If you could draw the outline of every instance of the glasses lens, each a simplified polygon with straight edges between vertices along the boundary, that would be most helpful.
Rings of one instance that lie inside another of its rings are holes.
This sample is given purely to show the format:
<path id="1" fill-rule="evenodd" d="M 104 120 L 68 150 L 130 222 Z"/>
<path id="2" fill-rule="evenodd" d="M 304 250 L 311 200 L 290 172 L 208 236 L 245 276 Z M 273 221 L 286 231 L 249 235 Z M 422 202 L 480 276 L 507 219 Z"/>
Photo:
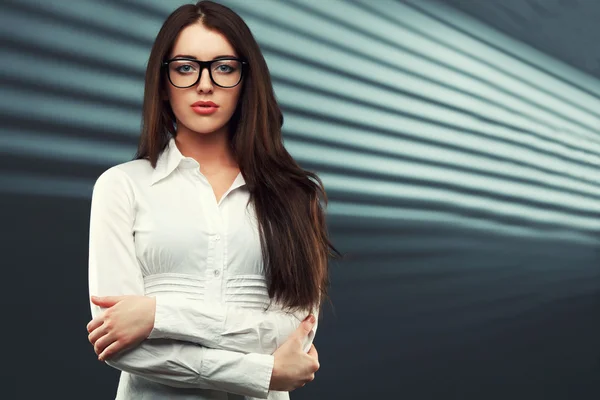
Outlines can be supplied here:
<path id="1" fill-rule="evenodd" d="M 240 62 L 236 60 L 220 60 L 216 61 L 212 64 L 211 71 L 214 82 L 218 85 L 226 87 L 231 87 L 237 85 L 240 81 L 242 73 L 242 66 Z"/>
<path id="2" fill-rule="evenodd" d="M 170 79 L 173 84 L 178 87 L 188 87 L 194 84 L 198 78 L 199 73 L 200 69 L 199 64 L 193 61 L 181 60 L 177 60 L 169 63 L 169 73 Z"/>

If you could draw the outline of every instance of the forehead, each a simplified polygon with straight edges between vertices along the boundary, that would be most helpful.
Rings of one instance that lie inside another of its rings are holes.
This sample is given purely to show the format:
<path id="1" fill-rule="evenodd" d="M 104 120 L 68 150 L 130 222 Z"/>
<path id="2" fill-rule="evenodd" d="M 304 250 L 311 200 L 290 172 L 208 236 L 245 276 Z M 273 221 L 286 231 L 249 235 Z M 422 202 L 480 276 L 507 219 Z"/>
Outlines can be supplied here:
<path id="1" fill-rule="evenodd" d="M 179 34 L 175 42 L 172 50 L 170 56 L 172 58 L 178 55 L 188 55 L 201 60 L 210 60 L 220 56 L 228 55 L 233 56 L 237 56 L 233 48 L 227 39 L 219 32 L 214 30 L 210 30 L 200 23 L 195 23 L 183 29 Z"/>

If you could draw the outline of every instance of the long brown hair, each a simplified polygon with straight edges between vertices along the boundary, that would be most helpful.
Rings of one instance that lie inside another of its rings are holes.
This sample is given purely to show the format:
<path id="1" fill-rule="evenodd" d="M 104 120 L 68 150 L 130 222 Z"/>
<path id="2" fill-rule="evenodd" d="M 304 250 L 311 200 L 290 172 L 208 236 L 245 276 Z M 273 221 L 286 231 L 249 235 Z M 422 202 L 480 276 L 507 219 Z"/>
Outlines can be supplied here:
<path id="1" fill-rule="evenodd" d="M 153 45 L 146 70 L 142 130 L 138 149 L 135 159 L 148 159 L 154 168 L 161 151 L 165 148 L 171 136 L 176 136 L 175 117 L 164 96 L 166 80 L 160 66 L 170 52 L 181 29 L 198 22 L 224 35 L 242 59 L 248 63 L 238 106 L 229 123 L 229 137 L 233 152 L 250 194 L 250 202 L 254 205 L 260 229 L 261 245 L 269 296 L 288 309 L 318 310 L 327 296 L 329 282 L 328 257 L 339 254 L 329 241 L 322 204 L 328 203 L 322 182 L 317 175 L 301 168 L 284 147 L 282 137 L 283 116 L 275 97 L 268 68 L 258 45 L 246 23 L 231 9 L 211 1 L 201 1 L 194 5 L 190 4 L 179 7 L 166 19 Z"/>

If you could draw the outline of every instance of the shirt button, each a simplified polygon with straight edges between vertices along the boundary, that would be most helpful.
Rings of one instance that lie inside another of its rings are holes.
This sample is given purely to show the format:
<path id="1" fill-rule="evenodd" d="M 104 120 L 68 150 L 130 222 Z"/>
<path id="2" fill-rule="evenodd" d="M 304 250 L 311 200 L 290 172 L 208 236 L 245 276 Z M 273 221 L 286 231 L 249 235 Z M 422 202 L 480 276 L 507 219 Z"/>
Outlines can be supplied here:
<path id="1" fill-rule="evenodd" d="M 215 270 L 214 273 L 214 274 L 217 278 L 220 274 L 220 270 Z"/>
<path id="2" fill-rule="evenodd" d="M 220 240 L 220 236 L 218 235 L 216 235 L 215 238 L 216 241 L 219 241 Z"/>

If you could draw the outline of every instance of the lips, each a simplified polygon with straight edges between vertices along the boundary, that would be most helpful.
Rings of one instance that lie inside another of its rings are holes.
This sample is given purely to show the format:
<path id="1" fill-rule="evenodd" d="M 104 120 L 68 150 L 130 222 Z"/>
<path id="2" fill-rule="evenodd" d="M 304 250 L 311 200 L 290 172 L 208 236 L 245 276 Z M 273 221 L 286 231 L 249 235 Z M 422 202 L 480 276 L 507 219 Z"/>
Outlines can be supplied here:
<path id="1" fill-rule="evenodd" d="M 219 107 L 219 106 L 211 101 L 197 101 L 190 106 L 195 107 L 212 107 L 216 108 Z"/>
<path id="2" fill-rule="evenodd" d="M 214 113 L 217 112 L 219 106 L 214 103 L 210 101 L 198 101 L 194 103 L 193 103 L 191 107 L 193 111 L 197 114 L 202 115 L 209 115 Z"/>

